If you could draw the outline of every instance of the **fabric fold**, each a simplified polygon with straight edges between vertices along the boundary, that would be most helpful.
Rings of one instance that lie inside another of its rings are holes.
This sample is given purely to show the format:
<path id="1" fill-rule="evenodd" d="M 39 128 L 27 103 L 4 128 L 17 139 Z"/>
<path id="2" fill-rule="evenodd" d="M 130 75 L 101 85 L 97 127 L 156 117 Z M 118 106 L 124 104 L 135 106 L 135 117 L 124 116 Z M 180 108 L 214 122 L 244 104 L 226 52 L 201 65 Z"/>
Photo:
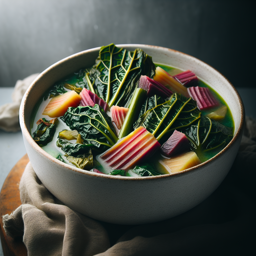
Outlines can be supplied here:
<path id="1" fill-rule="evenodd" d="M 74 211 L 57 201 L 43 185 L 36 175 L 30 163 L 28 163 L 21 179 L 20 186 L 21 201 L 22 205 L 10 215 L 3 215 L 4 228 L 7 234 L 13 237 L 23 234 L 23 241 L 28 251 L 28 255 L 35 255 L 39 256 L 52 255 L 94 255 L 107 249 L 110 245 L 107 233 L 100 223 Z M 24 230 L 21 224 L 24 224 Z"/>
<path id="2" fill-rule="evenodd" d="M 36 78 L 39 74 L 33 74 L 23 80 L 19 80 L 16 82 L 14 90 L 12 96 L 12 102 L 4 105 L 0 106 L 0 129 L 2 129 L 9 132 L 15 132 L 19 130 L 20 130 L 18 115 L 19 117 L 19 109 L 22 98 L 25 92 L 30 85 Z"/>

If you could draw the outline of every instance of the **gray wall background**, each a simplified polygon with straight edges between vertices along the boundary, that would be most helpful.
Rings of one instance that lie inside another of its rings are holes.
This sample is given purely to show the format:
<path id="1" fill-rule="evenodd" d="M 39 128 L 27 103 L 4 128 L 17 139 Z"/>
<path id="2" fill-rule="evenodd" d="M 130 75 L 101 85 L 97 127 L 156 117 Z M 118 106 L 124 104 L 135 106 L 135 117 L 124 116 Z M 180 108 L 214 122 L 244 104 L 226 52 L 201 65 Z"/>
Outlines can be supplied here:
<path id="1" fill-rule="evenodd" d="M 33 73 L 42 71 L 55 62 L 69 55 L 86 49 L 111 43 L 135 43 L 148 44 L 166 47 L 178 50 L 199 58 L 217 69 L 232 82 L 235 87 L 256 87 L 254 78 L 256 55 L 254 34 L 255 34 L 256 17 L 255 13 L 256 1 L 241 1 L 185 0 L 68 0 L 0 0 L 0 87 L 13 87 L 17 79 L 22 79 Z"/>

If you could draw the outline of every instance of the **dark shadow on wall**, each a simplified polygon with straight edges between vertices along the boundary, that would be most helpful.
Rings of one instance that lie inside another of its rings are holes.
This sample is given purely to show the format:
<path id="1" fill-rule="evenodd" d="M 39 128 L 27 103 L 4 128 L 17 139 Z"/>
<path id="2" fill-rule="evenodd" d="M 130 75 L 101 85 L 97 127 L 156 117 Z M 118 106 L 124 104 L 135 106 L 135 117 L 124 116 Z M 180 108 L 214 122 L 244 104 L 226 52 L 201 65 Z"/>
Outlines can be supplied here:
<path id="1" fill-rule="evenodd" d="M 69 55 L 86 49 L 111 43 L 131 43 L 148 44 L 166 47 L 178 50 L 199 58 L 217 69 L 233 83 L 235 87 L 256 87 L 253 77 L 256 54 L 254 36 L 256 21 L 255 9 L 256 1 L 235 1 L 179 0 L 128 0 L 124 1 L 114 0 L 64 0 L 60 1 L 40 0 L 35 1 L 31 0 L 0 0 L 0 87 L 9 87 L 14 86 L 16 80 L 21 79 L 33 73 L 42 71 L 55 62 Z"/>

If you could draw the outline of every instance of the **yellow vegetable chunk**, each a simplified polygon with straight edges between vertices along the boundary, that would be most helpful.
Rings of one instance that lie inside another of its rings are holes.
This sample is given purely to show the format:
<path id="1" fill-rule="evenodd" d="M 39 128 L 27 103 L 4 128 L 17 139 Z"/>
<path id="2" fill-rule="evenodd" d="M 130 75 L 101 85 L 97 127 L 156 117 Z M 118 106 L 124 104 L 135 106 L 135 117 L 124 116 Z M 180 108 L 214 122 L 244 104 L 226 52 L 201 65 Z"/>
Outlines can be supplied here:
<path id="1" fill-rule="evenodd" d="M 83 144 L 84 141 L 83 140 L 80 134 L 78 134 L 76 142 L 78 144 Z"/>
<path id="2" fill-rule="evenodd" d="M 160 160 L 160 164 L 171 174 L 180 172 L 184 170 L 194 166 L 200 164 L 200 161 L 196 153 L 192 151 L 176 156 L 169 159 L 164 159 Z"/>
<path id="3" fill-rule="evenodd" d="M 74 91 L 70 91 L 68 92 L 63 94 L 55 97 L 51 99 L 51 100 L 45 108 L 43 112 L 43 115 L 47 115 L 50 117 L 56 117 L 63 116 L 69 107 L 77 107 L 79 104 L 81 100 L 81 96 L 79 95 Z"/>
<path id="4" fill-rule="evenodd" d="M 78 135 L 79 135 L 77 131 L 75 130 L 63 130 L 60 132 L 59 133 L 58 137 L 62 139 L 72 140 L 77 139 Z"/>
<path id="5" fill-rule="evenodd" d="M 188 98 L 189 98 L 189 95 L 186 87 L 180 83 L 175 79 L 167 72 L 163 69 L 159 67 L 157 67 L 156 70 L 155 75 L 153 79 L 158 82 L 167 87 L 173 92 L 179 93 Z"/>
<path id="6" fill-rule="evenodd" d="M 226 115 L 227 110 L 227 106 L 222 106 L 220 107 L 214 111 L 208 114 L 207 113 L 207 117 L 208 117 L 214 120 L 219 121 L 223 119 L 224 119 L 224 118 Z"/>

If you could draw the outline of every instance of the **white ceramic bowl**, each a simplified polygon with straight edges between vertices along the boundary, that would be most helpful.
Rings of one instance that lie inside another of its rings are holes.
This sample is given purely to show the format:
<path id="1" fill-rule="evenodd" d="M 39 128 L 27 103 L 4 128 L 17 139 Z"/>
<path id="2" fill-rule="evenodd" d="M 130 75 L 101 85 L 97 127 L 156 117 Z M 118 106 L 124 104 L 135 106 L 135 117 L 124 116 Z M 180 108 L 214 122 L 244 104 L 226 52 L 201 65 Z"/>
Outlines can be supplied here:
<path id="1" fill-rule="evenodd" d="M 218 187 L 228 172 L 237 153 L 242 135 L 242 130 L 244 115 L 243 105 L 237 92 L 227 79 L 214 69 L 200 60 L 180 52 L 165 48 L 146 45 L 118 45 L 131 50 L 141 47 L 148 55 L 152 56 L 154 62 L 168 65 L 185 70 L 190 69 L 222 96 L 228 105 L 232 113 L 235 127 L 234 138 L 224 149 L 211 159 L 197 166 L 186 170 L 181 173 L 170 175 L 137 178 L 131 177 L 109 176 L 85 171 L 58 161 L 38 146 L 32 138 L 29 131 L 31 114 L 36 103 L 47 89 L 59 80 L 83 67 L 89 67 L 93 65 L 98 54 L 99 48 L 90 49 L 73 55 L 58 62 L 46 69 L 31 85 L 23 97 L 20 110 L 20 123 L 28 156 L 37 175 L 49 191 L 65 204 L 75 210 L 95 219 L 112 223 L 125 224 L 140 224 L 158 221 L 173 217 L 190 209 L 204 200 Z"/>

